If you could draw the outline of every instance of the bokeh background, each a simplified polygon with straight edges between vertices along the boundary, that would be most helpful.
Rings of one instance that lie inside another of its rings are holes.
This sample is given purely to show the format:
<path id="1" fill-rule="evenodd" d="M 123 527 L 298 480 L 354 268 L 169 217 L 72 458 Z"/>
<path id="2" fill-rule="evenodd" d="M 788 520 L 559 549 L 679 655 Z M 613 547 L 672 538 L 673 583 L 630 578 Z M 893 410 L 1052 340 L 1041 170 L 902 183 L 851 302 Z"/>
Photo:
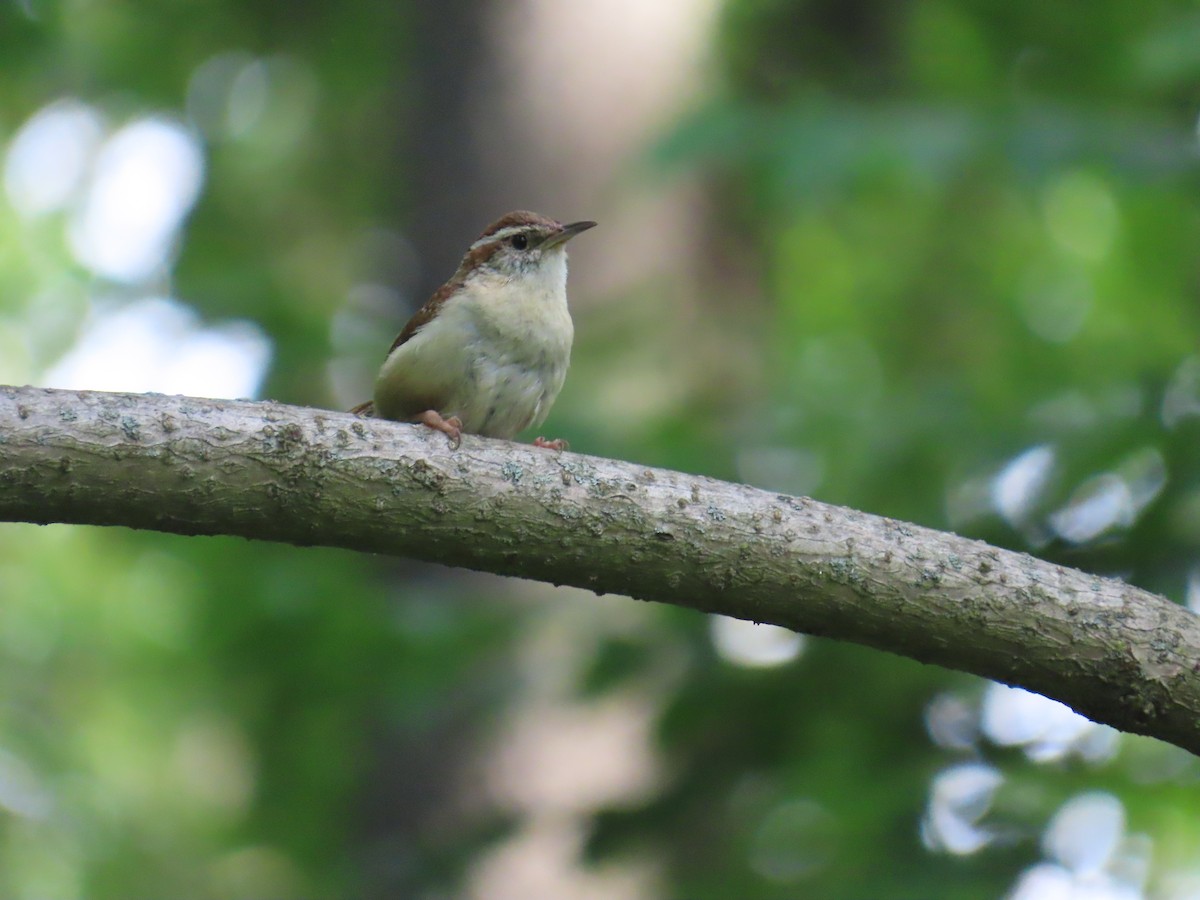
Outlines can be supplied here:
<path id="1" fill-rule="evenodd" d="M 803 494 L 962 533 L 1133 582 L 1200 608 L 1200 308 L 1197 297 L 1200 10 L 1193 2 L 990 0 L 394 0 L 352 3 L 143 0 L 0 0 L 0 382 L 273 399 L 340 410 L 364 398 L 389 340 L 488 221 L 513 207 L 602 222 L 572 246 L 573 370 L 546 429 L 580 450 Z M 787 898 L 1200 898 L 1200 766 L 1183 751 L 1093 725 L 1047 699 L 873 651 L 655 605 L 353 553 L 93 528 L 0 526 L 0 896 L 8 898 L 367 898 L 783 900 Z"/>

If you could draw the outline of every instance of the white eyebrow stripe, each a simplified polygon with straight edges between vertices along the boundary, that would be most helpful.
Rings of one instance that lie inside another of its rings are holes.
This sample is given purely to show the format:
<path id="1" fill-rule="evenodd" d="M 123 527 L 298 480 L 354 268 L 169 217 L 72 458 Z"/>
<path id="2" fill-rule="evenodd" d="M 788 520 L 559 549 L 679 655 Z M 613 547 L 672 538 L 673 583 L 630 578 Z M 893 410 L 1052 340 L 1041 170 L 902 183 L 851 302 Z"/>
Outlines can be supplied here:
<path id="1" fill-rule="evenodd" d="M 471 245 L 470 250 L 489 244 L 520 234 L 541 231 L 541 226 L 529 224 L 523 225 L 510 226 L 500 229 L 493 233 L 483 236 Z"/>

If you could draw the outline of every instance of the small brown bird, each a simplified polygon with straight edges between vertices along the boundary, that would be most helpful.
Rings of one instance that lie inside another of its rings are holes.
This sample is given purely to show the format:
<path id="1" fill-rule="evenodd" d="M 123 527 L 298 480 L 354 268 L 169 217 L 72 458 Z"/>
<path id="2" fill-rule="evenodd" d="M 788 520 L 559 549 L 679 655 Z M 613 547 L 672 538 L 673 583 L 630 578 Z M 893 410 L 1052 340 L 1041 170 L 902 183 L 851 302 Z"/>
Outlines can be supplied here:
<path id="1" fill-rule="evenodd" d="M 574 331 L 567 304 L 567 241 L 597 224 L 587 220 L 566 225 L 532 212 L 516 210 L 491 224 L 470 247 L 453 276 L 413 315 L 394 342 L 376 380 L 373 401 L 356 406 L 352 412 L 394 420 L 417 422 L 445 433 L 456 448 L 463 432 L 512 440 L 522 430 L 542 424 L 565 381 Z M 566 449 L 566 441 L 536 438 L 535 446 Z"/>

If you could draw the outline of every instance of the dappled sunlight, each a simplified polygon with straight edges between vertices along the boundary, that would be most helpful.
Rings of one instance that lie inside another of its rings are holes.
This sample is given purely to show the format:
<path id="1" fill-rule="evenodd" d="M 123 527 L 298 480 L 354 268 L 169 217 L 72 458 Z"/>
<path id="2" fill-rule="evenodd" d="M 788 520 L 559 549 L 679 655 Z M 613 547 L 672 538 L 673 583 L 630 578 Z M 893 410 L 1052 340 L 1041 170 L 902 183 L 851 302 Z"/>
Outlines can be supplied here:
<path id="1" fill-rule="evenodd" d="M 1023 452 L 1010 461 L 993 479 L 991 487 L 992 502 L 997 512 L 1008 522 L 1016 527 L 1023 526 L 1037 507 L 1054 471 L 1055 457 L 1053 448 L 1048 445 L 1038 445 Z"/>
<path id="2" fill-rule="evenodd" d="M 967 527 L 990 515 L 996 515 L 1021 535 L 1031 547 L 1043 546 L 1049 538 L 1049 528 L 1043 521 L 1047 496 L 1055 484 L 1057 461 L 1055 448 L 1049 444 L 1039 444 L 1022 451 L 1005 463 L 993 474 L 965 478 L 947 489 L 945 504 L 947 521 L 954 528 Z"/>
<path id="3" fill-rule="evenodd" d="M 1064 506 L 1050 515 L 1049 520 L 1054 531 L 1065 540 L 1078 544 L 1087 542 L 1115 529 L 1131 527 L 1146 508 L 1162 491 L 1167 479 L 1166 465 L 1161 453 L 1156 448 L 1145 448 L 1131 454 L 1118 464 L 1116 470 L 1095 476 L 1078 487 Z"/>
<path id="4" fill-rule="evenodd" d="M 805 641 L 804 636 L 788 629 L 767 623 L 757 623 L 721 615 L 714 615 L 709 617 L 711 635 L 715 649 L 722 659 L 733 665 L 752 668 L 768 668 L 785 664 L 798 658 L 803 652 Z"/>
<path id="5" fill-rule="evenodd" d="M 1051 515 L 1050 522 L 1057 535 L 1072 543 L 1081 544 L 1093 540 L 1111 530 L 1119 528 L 1127 528 L 1133 523 L 1135 510 L 1132 493 L 1124 480 L 1111 473 L 1104 473 L 1088 480 L 1075 491 L 1066 506 Z"/>
<path id="6" fill-rule="evenodd" d="M 1042 845 L 1046 855 L 1073 871 L 1085 874 L 1102 871 L 1114 856 L 1125 831 L 1125 814 L 1123 805 L 1114 795 L 1103 793 L 1089 793 L 1072 798 L 1057 811 L 1048 824 L 1043 834 Z"/>
<path id="7" fill-rule="evenodd" d="M 149 298 L 126 305 L 98 306 L 75 348 L 45 375 L 44 382 L 48 387 L 140 392 L 154 392 L 218 398 L 250 398 L 256 396 L 271 355 L 270 342 L 257 326 L 247 321 L 235 321 L 204 328 L 191 308 L 166 298 Z"/>
<path id="8" fill-rule="evenodd" d="M 109 134 L 105 118 L 97 109 L 73 98 L 52 102 L 30 117 L 12 138 L 3 160 L 6 198 L 21 215 L 34 218 L 60 212 L 68 243 L 76 261 L 105 279 L 135 285 L 152 280 L 167 282 L 184 221 L 199 196 L 204 176 L 204 157 L 198 137 L 183 123 L 164 115 L 139 116 Z M 79 333 L 76 343 L 38 380 L 50 387 L 140 392 L 153 391 L 212 397 L 254 397 L 257 393 L 271 356 L 271 343 L 258 326 L 240 319 L 204 326 L 194 311 L 178 299 L 152 293 L 133 299 L 95 285 L 85 289 L 49 267 L 41 275 L 47 285 L 27 307 L 27 339 L 34 345 L 23 369 L 34 369 L 43 355 L 68 345 L 63 335 Z M 92 310 L 81 326 L 77 317 L 88 304 Z"/>
<path id="9" fill-rule="evenodd" d="M 1028 869 L 1020 878 L 1011 896 L 1015 900 L 1073 900 L 1082 896 L 1093 900 L 1138 900 L 1146 896 L 1144 890 L 1150 867 L 1152 845 L 1148 836 L 1127 833 L 1124 806 L 1118 798 L 1108 793 L 1091 792 L 1074 796 L 1061 806 L 1048 823 L 1042 835 L 1042 848 L 1047 860 Z"/>
<path id="10" fill-rule="evenodd" d="M 1167 486 L 1169 474 L 1164 453 L 1155 446 L 1140 447 L 1111 462 L 1111 468 L 1068 482 L 1067 450 L 1058 444 L 1042 443 L 1021 451 L 988 478 L 973 475 L 948 488 L 945 502 L 948 521 L 957 528 L 993 513 L 1020 534 L 1031 548 L 1043 547 L 1055 537 L 1074 545 L 1087 545 L 1113 534 L 1133 528 Z M 1061 430 L 1097 428 L 1106 420 L 1131 414 L 1114 407 L 1104 410 L 1081 395 L 1061 396 L 1038 414 L 1047 419 L 1057 415 Z"/>
<path id="11" fill-rule="evenodd" d="M 25 216 L 37 216 L 62 209 L 74 200 L 91 168 L 94 154 L 104 135 L 104 122 L 98 111 L 76 99 L 65 99 L 48 105 L 29 118 L 13 137 L 5 157 L 4 180 L 7 196 L 13 207 Z"/>
<path id="12" fill-rule="evenodd" d="M 986 689 L 981 710 L 981 730 L 984 736 L 999 746 L 1020 747 L 1030 759 L 1039 762 L 1050 762 L 1074 753 L 1095 763 L 1111 758 L 1116 752 L 1119 734 L 1112 728 L 1094 723 L 1059 702 L 1019 688 L 993 683 Z"/>
<path id="13" fill-rule="evenodd" d="M 951 693 L 938 694 L 926 707 L 926 725 L 933 742 L 949 751 L 974 755 L 988 752 L 988 746 L 1020 748 L 1031 761 L 1040 765 L 1055 764 L 1075 756 L 1095 766 L 1113 760 L 1119 747 L 1119 733 L 1107 726 L 1097 725 L 1059 702 L 1022 689 L 991 682 L 977 701 Z M 1010 806 L 990 817 L 997 793 L 1005 787 L 1009 775 L 998 767 L 977 760 L 949 766 L 930 781 L 926 813 L 921 826 L 922 841 L 929 850 L 963 856 L 979 852 L 999 838 L 1009 842 L 1018 826 Z M 1077 811 L 1046 828 L 1047 855 L 1078 868 L 1083 858 L 1078 853 Z M 1023 878 L 1042 885 L 1049 869 L 1027 872 Z M 1100 838 L 1088 839 L 1087 844 L 1095 846 Z"/>
<path id="14" fill-rule="evenodd" d="M 164 117 L 140 118 L 116 131 L 98 148 L 92 167 L 90 181 L 69 225 L 70 244 L 79 262 L 100 275 L 124 283 L 138 283 L 160 273 L 170 262 L 180 227 L 198 196 L 203 178 L 203 157 L 196 137 L 183 125 Z"/>
<path id="15" fill-rule="evenodd" d="M 927 849 L 958 855 L 967 855 L 977 852 L 992 841 L 993 833 L 980 823 L 990 810 L 994 793 L 1003 783 L 1005 777 L 996 769 L 985 764 L 967 763 L 941 771 L 932 781 L 927 809 L 921 825 L 921 837 Z"/>
<path id="16" fill-rule="evenodd" d="M 1094 723 L 1059 702 L 1026 690 L 993 682 L 988 684 L 980 701 L 967 700 L 953 693 L 940 693 L 926 705 L 926 728 L 936 744 L 949 750 L 978 750 L 984 740 L 1001 747 L 1020 747 L 1031 760 L 1040 763 L 1054 762 L 1073 754 L 1094 763 L 1110 760 L 1117 752 L 1119 733 L 1112 728 Z"/>
<path id="17" fill-rule="evenodd" d="M 1044 860 L 1022 871 L 1009 897 L 1023 900 L 1069 900 L 1083 896 L 1105 900 L 1141 900 L 1150 870 L 1151 838 L 1127 832 L 1124 805 L 1110 793 L 1092 792 L 1076 795 L 1062 804 L 1041 829 L 1041 847 Z M 991 683 L 978 707 L 950 694 L 941 695 L 927 708 L 927 722 L 935 742 L 948 749 L 975 753 L 986 751 L 983 739 L 998 747 L 1020 747 L 1030 760 L 1039 765 L 1061 764 L 1073 755 L 1095 767 L 1115 759 L 1120 735 L 1114 730 L 1091 722 L 1060 703 L 1018 688 Z M 951 766 L 932 779 L 921 834 L 928 850 L 958 855 L 974 854 L 995 842 L 1002 846 L 1020 838 L 1028 824 L 1022 802 L 1013 800 L 1023 788 L 1019 779 L 988 763 L 973 761 Z M 1184 772 L 1177 766 L 1169 777 L 1178 780 Z M 1145 770 L 1149 759 L 1143 759 L 1138 769 Z M 1186 754 L 1175 754 L 1180 763 Z"/>

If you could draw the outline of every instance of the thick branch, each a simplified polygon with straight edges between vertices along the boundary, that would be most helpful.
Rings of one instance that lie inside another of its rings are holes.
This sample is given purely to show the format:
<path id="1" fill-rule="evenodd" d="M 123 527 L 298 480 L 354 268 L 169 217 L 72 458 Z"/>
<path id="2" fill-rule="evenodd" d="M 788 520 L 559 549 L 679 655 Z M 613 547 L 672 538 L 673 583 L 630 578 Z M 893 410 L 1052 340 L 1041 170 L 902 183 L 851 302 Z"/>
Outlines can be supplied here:
<path id="1" fill-rule="evenodd" d="M 0 520 L 120 525 L 186 534 L 218 534 L 382 552 L 680 605 L 857 642 L 1029 688 L 1121 729 L 1153 735 L 1200 754 L 1200 619 L 1159 595 L 952 535 L 804 499 L 633 464 L 470 437 L 452 452 L 443 436 L 418 427 L 272 403 L 0 387 Z"/>

